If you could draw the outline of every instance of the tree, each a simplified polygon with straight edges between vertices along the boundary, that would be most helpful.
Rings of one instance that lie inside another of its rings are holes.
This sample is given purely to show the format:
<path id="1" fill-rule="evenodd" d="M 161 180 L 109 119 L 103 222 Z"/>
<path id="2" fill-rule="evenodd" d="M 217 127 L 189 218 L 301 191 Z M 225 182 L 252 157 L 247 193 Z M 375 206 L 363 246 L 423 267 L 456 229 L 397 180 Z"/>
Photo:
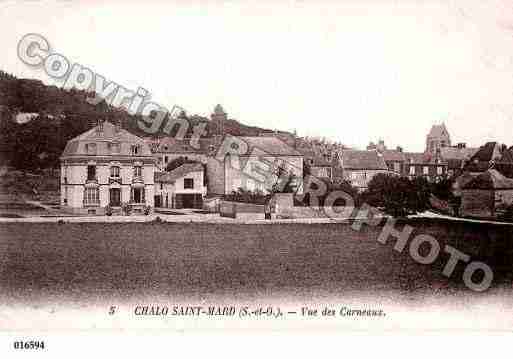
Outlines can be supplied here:
<path id="1" fill-rule="evenodd" d="M 377 174 L 369 183 L 367 191 L 362 196 L 364 201 L 369 204 L 380 208 L 386 213 L 395 217 L 403 217 L 425 211 L 429 208 L 430 185 L 424 177 L 417 177 L 412 180 L 406 177 L 399 177 L 394 175 L 384 174 Z"/>

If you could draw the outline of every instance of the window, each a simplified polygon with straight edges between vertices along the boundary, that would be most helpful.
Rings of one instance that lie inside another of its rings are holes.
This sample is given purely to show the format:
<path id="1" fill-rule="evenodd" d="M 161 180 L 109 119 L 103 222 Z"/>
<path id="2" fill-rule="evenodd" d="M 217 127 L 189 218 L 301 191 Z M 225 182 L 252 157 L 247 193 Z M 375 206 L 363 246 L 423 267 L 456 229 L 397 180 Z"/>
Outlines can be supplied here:
<path id="1" fill-rule="evenodd" d="M 140 166 L 135 166 L 134 169 L 134 176 L 137 177 L 141 177 L 142 175 L 142 167 Z"/>
<path id="2" fill-rule="evenodd" d="M 394 162 L 394 171 L 396 172 L 400 172 L 400 163 L 398 162 Z"/>
<path id="3" fill-rule="evenodd" d="M 120 168 L 117 166 L 112 166 L 110 170 L 110 173 L 111 177 L 119 177 L 120 173 Z"/>
<path id="4" fill-rule="evenodd" d="M 168 163 L 169 159 L 168 156 L 165 156 L 164 158 L 164 162 L 167 163 Z"/>
<path id="5" fill-rule="evenodd" d="M 99 189 L 97 188 L 86 188 L 84 194 L 84 204 L 87 205 L 95 205 L 99 204 Z"/>
<path id="6" fill-rule="evenodd" d="M 110 143 L 109 146 L 110 152 L 113 153 L 119 153 L 120 151 L 120 144 L 118 143 Z"/>
<path id="7" fill-rule="evenodd" d="M 134 155 L 138 155 L 142 152 L 141 151 L 140 145 L 131 145 L 131 154 Z"/>
<path id="8" fill-rule="evenodd" d="M 423 173 L 424 175 L 428 175 L 429 174 L 429 170 L 428 166 L 423 166 Z"/>
<path id="9" fill-rule="evenodd" d="M 410 175 L 415 175 L 415 168 L 414 166 L 410 166 L 409 173 L 410 171 Z"/>
<path id="10" fill-rule="evenodd" d="M 145 203 L 144 194 L 145 193 L 143 188 L 133 188 L 132 191 L 132 201 L 135 203 Z"/>
<path id="11" fill-rule="evenodd" d="M 97 151 L 96 150 L 96 144 L 94 143 L 89 143 L 87 144 L 86 145 L 86 151 L 88 155 L 96 155 Z"/>
<path id="12" fill-rule="evenodd" d="M 443 173 L 443 168 L 442 166 L 438 166 L 437 169 L 437 173 L 438 175 L 442 175 Z"/>
<path id="13" fill-rule="evenodd" d="M 88 166 L 87 167 L 87 180 L 96 180 L 96 166 L 90 165 Z"/>
<path id="14" fill-rule="evenodd" d="M 194 179 L 192 178 L 185 178 L 184 181 L 184 189 L 193 189 L 194 187 Z"/>

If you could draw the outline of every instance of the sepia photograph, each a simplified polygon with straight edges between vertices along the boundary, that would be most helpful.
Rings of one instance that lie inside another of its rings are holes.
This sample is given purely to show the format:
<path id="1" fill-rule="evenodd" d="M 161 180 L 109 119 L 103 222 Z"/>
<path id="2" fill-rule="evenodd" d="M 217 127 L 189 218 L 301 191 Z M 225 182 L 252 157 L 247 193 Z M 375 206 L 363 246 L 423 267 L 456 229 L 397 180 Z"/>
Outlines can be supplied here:
<path id="1" fill-rule="evenodd" d="M 0 327 L 0 332 L 53 332 L 154 331 L 160 333 L 302 331 L 395 333 L 418 332 L 512 332 L 513 324 L 513 2 L 506 0 L 401 0 L 131 1 L 55 1 L 0 1 Z M 12 352 L 45 351 L 49 344 L 42 336 L 20 336 L 7 344 Z"/>

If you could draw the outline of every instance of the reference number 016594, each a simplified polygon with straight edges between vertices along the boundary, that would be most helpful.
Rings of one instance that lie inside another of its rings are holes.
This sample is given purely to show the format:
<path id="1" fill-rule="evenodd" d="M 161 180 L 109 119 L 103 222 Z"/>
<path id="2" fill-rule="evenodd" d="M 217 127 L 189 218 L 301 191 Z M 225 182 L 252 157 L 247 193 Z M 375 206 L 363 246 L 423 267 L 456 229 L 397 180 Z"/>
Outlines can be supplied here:
<path id="1" fill-rule="evenodd" d="M 38 341 L 32 340 L 30 341 L 14 341 L 13 346 L 14 344 L 14 349 L 33 350 L 43 350 L 45 349 L 45 345 L 44 341 Z"/>

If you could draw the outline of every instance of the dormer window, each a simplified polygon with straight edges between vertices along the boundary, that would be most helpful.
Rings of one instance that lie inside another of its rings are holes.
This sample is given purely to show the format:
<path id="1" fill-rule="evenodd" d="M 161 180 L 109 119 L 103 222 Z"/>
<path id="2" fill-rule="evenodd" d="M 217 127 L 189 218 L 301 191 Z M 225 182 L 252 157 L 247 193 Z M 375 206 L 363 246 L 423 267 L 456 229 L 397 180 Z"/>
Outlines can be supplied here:
<path id="1" fill-rule="evenodd" d="M 141 150 L 140 145 L 131 145 L 131 154 L 134 155 L 139 155 L 141 154 Z"/>
<path id="2" fill-rule="evenodd" d="M 97 151 L 97 148 L 96 143 L 89 143 L 85 145 L 86 149 L 86 153 L 89 155 L 96 155 Z"/>

